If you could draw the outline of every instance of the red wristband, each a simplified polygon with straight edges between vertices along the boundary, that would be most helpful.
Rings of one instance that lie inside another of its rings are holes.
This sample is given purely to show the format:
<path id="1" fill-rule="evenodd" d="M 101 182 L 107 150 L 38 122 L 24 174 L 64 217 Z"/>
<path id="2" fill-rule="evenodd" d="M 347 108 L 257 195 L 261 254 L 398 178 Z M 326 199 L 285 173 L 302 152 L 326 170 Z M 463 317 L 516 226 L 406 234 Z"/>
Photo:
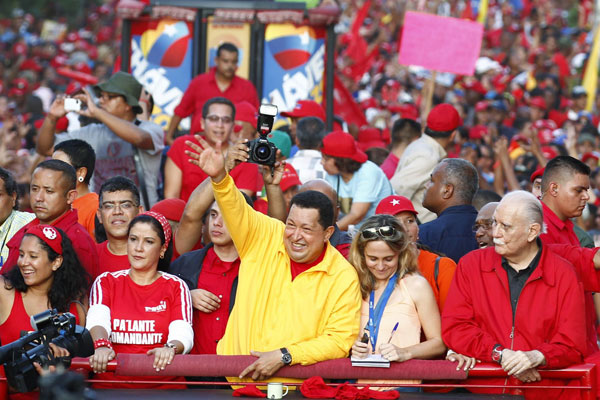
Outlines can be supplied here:
<path id="1" fill-rule="evenodd" d="M 99 339 L 97 339 L 94 343 L 94 349 L 98 349 L 100 347 L 106 347 L 112 350 L 112 344 L 109 339 L 101 338 Z"/>

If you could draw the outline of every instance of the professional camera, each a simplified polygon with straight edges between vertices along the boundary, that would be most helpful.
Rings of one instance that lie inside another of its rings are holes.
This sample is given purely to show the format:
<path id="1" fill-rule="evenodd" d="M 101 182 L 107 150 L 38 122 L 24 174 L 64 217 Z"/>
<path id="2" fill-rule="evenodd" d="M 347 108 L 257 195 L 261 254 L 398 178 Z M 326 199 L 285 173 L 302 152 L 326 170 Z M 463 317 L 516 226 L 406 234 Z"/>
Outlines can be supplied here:
<path id="1" fill-rule="evenodd" d="M 28 392 L 34 390 L 38 385 L 38 374 L 32 362 L 38 362 L 43 368 L 61 361 L 67 368 L 70 364 L 70 359 L 54 357 L 49 347 L 50 342 L 68 350 L 71 357 L 87 357 L 93 355 L 94 347 L 92 338 L 88 330 L 76 324 L 75 316 L 70 313 L 58 314 L 57 310 L 53 309 L 38 314 L 31 317 L 31 324 L 34 331 L 9 344 L 0 347 L 0 364 L 4 364 L 6 374 L 9 385 L 20 392 Z"/>
<path id="2" fill-rule="evenodd" d="M 265 165 L 272 166 L 275 164 L 276 160 L 277 147 L 267 139 L 268 134 L 271 132 L 275 116 L 277 115 L 277 106 L 270 104 L 261 104 L 259 111 L 259 115 L 257 123 L 257 130 L 260 136 L 260 137 L 246 143 L 249 148 L 249 162 Z"/>

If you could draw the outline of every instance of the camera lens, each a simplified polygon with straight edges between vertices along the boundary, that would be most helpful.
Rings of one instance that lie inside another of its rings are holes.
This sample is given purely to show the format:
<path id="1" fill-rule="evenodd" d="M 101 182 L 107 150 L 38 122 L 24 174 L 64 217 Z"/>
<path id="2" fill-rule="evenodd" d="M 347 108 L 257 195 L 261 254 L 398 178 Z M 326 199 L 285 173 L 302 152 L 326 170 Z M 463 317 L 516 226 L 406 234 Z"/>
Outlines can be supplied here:
<path id="1" fill-rule="evenodd" d="M 264 161 L 269 159 L 271 154 L 271 150 L 269 146 L 265 144 L 260 144 L 256 147 L 255 151 L 255 155 L 258 160 L 263 161 Z"/>

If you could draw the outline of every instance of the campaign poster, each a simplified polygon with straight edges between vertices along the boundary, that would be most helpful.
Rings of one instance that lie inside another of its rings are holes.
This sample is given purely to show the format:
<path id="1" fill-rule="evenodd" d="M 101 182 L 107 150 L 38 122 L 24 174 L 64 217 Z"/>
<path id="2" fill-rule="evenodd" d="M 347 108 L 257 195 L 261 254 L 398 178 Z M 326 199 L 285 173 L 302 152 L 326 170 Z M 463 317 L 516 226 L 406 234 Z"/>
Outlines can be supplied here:
<path id="1" fill-rule="evenodd" d="M 141 21 L 132 21 L 131 32 L 131 72 L 153 97 L 155 104 L 151 120 L 166 129 L 174 112 L 192 78 L 192 45 L 193 23 L 166 18 L 157 20 Z M 179 126 L 183 129 L 190 129 L 190 118 L 185 118 Z"/>
<path id="2" fill-rule="evenodd" d="M 250 49 L 250 24 L 248 23 L 225 21 L 220 21 L 211 16 L 208 18 L 207 31 L 207 40 L 206 71 L 215 66 L 214 58 L 215 59 L 218 47 L 223 43 L 228 42 L 234 44 L 238 49 L 238 68 L 235 75 L 243 78 L 248 79 L 249 75 Z"/>
<path id="3" fill-rule="evenodd" d="M 310 99 L 322 104 L 325 63 L 325 37 L 326 33 L 324 29 L 305 26 L 296 26 L 292 24 L 268 24 L 265 33 L 263 80 L 263 103 L 269 103 L 277 105 L 279 112 L 292 110 L 299 99 Z"/>

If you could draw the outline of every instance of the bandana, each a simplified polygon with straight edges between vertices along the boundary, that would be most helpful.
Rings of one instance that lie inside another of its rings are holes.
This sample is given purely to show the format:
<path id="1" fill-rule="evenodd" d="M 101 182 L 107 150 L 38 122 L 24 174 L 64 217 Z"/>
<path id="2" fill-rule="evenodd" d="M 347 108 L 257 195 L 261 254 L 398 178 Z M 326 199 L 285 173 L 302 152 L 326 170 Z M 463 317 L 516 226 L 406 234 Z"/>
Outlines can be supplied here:
<path id="1" fill-rule="evenodd" d="M 24 233 L 33 235 L 37 237 L 44 242 L 53 250 L 58 254 L 62 256 L 62 236 L 58 230 L 54 227 L 49 225 L 36 225 L 26 229 L 28 230 Z"/>
<path id="2" fill-rule="evenodd" d="M 162 227 L 165 238 L 165 244 L 167 248 L 168 248 L 171 238 L 172 233 L 170 224 L 169 223 L 165 217 L 161 214 L 154 211 L 147 211 L 139 215 L 148 215 L 152 217 L 158 221 Z"/>

